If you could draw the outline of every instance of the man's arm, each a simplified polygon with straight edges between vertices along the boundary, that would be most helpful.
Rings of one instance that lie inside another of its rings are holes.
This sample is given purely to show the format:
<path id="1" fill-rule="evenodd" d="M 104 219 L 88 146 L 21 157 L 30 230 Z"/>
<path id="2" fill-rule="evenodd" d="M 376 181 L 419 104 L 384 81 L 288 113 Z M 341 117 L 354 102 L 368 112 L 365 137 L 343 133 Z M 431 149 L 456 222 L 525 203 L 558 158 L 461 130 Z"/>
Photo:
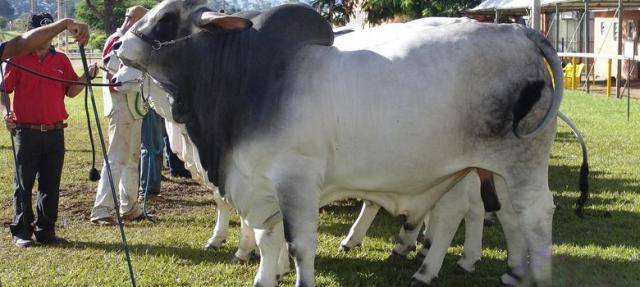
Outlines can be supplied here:
<path id="1" fill-rule="evenodd" d="M 2 60 L 31 53 L 49 41 L 64 30 L 68 30 L 80 45 L 87 45 L 89 35 L 88 26 L 85 24 L 77 22 L 72 19 L 66 18 L 53 23 L 27 32 L 5 43 L 5 47 L 3 52 L 0 56 Z"/>
<path id="2" fill-rule="evenodd" d="M 80 78 L 79 76 L 79 81 L 86 83 L 90 82 L 93 78 L 94 79 L 98 71 L 98 68 L 96 63 L 92 64 L 94 65 L 89 66 L 89 75 L 83 74 Z M 85 87 L 86 86 L 80 85 L 71 85 L 68 89 L 66 95 L 71 98 L 73 98 L 79 94 Z"/>

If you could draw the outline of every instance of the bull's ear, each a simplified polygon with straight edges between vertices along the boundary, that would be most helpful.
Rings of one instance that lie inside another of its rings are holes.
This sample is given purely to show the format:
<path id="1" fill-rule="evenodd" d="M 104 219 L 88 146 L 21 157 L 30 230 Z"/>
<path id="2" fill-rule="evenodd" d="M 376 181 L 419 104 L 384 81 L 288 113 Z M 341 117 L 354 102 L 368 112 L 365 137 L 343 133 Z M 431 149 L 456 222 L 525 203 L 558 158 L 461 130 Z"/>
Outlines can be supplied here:
<path id="1" fill-rule="evenodd" d="M 196 25 L 202 28 L 211 32 L 239 32 L 243 31 L 252 27 L 253 23 L 249 20 L 244 18 L 231 15 L 221 14 L 216 12 L 210 11 L 206 11 L 195 15 L 196 17 L 195 21 Z"/>

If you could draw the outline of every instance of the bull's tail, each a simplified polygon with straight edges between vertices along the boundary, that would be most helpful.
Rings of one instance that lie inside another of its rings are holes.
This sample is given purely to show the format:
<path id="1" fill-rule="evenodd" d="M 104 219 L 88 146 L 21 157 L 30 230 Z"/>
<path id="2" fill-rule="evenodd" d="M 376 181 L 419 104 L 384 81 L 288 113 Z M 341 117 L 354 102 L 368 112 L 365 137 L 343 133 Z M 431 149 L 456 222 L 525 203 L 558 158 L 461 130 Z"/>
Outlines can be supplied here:
<path id="1" fill-rule="evenodd" d="M 563 113 L 559 111 L 557 116 L 566 123 L 571 129 L 574 134 L 577 138 L 581 146 L 582 152 L 582 163 L 580 171 L 579 188 L 581 193 L 576 203 L 576 213 L 578 217 L 584 217 L 583 209 L 589 197 L 589 193 L 588 178 L 589 171 L 587 151 L 586 145 L 584 139 L 582 135 L 575 125 L 568 116 Z"/>
<path id="2" fill-rule="evenodd" d="M 540 32 L 529 28 L 524 28 L 526 35 L 539 48 L 550 67 L 552 79 L 554 84 L 551 102 L 546 114 L 541 122 L 530 132 L 526 134 L 521 134 L 518 130 L 518 124 L 539 98 L 539 92 L 542 88 L 541 82 L 535 82 L 530 84 L 530 89 L 526 89 L 521 93 L 525 96 L 534 90 L 538 95 L 534 98 L 522 97 L 518 100 L 523 102 L 515 104 L 514 111 L 513 133 L 519 138 L 530 138 L 535 137 L 542 133 L 547 126 L 554 120 L 559 109 L 563 94 L 563 71 L 561 63 L 553 46 Z"/>

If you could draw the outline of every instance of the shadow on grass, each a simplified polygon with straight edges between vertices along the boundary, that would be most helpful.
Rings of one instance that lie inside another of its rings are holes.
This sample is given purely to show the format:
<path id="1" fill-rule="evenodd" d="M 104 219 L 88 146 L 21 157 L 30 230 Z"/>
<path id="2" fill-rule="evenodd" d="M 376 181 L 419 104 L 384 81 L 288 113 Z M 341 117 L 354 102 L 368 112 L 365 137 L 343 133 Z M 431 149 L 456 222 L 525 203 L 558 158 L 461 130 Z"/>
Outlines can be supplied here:
<path id="1" fill-rule="evenodd" d="M 155 245 L 151 244 L 129 244 L 129 250 L 131 255 L 136 257 L 143 256 L 168 257 L 178 257 L 194 264 L 211 263 L 240 264 L 234 257 L 234 251 L 229 248 L 210 249 L 206 250 L 205 249 L 182 246 Z M 88 242 L 80 241 L 70 241 L 68 244 L 55 246 L 59 248 L 76 249 L 88 249 L 99 250 L 118 253 L 123 252 L 123 246 L 119 243 Z"/>
<path id="2" fill-rule="evenodd" d="M 420 266 L 412 257 L 408 260 L 371 260 L 360 258 L 338 258 L 316 257 L 316 273 L 337 279 L 341 286 L 408 286 L 411 277 Z M 640 282 L 640 274 L 630 261 L 606 260 L 590 257 L 558 255 L 554 257 L 553 276 L 554 286 L 632 286 Z M 505 272 L 507 267 L 505 261 L 491 258 L 484 258 L 476 264 L 476 271 L 470 274 L 460 273 L 456 267 L 456 262 L 460 257 L 449 253 L 445 257 L 439 276 L 430 286 L 499 286 L 499 277 Z"/>
<path id="3" fill-rule="evenodd" d="M 556 135 L 555 142 L 575 142 L 577 143 L 578 141 L 577 137 L 570 131 L 564 131 L 562 132 L 557 132 Z"/>

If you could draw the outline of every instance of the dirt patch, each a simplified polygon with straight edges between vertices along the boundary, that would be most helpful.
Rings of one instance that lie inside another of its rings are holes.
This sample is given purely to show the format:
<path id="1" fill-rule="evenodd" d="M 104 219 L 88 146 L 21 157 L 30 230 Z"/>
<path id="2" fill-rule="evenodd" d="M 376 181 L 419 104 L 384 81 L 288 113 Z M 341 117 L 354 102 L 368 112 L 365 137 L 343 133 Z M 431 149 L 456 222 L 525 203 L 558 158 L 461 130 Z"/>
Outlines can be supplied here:
<path id="1" fill-rule="evenodd" d="M 160 216 L 172 213 L 184 213 L 199 207 L 213 208 L 215 204 L 213 200 L 213 192 L 190 179 L 178 178 L 170 178 L 167 173 L 162 179 L 160 196 L 148 198 L 147 205 L 147 209 L 150 214 L 155 214 Z M 60 189 L 59 218 L 58 222 L 63 226 L 73 222 L 85 222 L 89 221 L 92 207 L 94 203 L 97 185 L 97 183 L 87 182 L 79 184 L 63 184 Z M 8 228 L 12 221 L 13 211 L 13 204 L 11 200 L 4 202 L 0 202 L 0 208 L 12 211 L 6 213 L 6 217 L 0 218 L 0 226 Z M 33 208 L 35 214 L 35 201 L 37 197 L 35 190 L 33 193 Z"/>

